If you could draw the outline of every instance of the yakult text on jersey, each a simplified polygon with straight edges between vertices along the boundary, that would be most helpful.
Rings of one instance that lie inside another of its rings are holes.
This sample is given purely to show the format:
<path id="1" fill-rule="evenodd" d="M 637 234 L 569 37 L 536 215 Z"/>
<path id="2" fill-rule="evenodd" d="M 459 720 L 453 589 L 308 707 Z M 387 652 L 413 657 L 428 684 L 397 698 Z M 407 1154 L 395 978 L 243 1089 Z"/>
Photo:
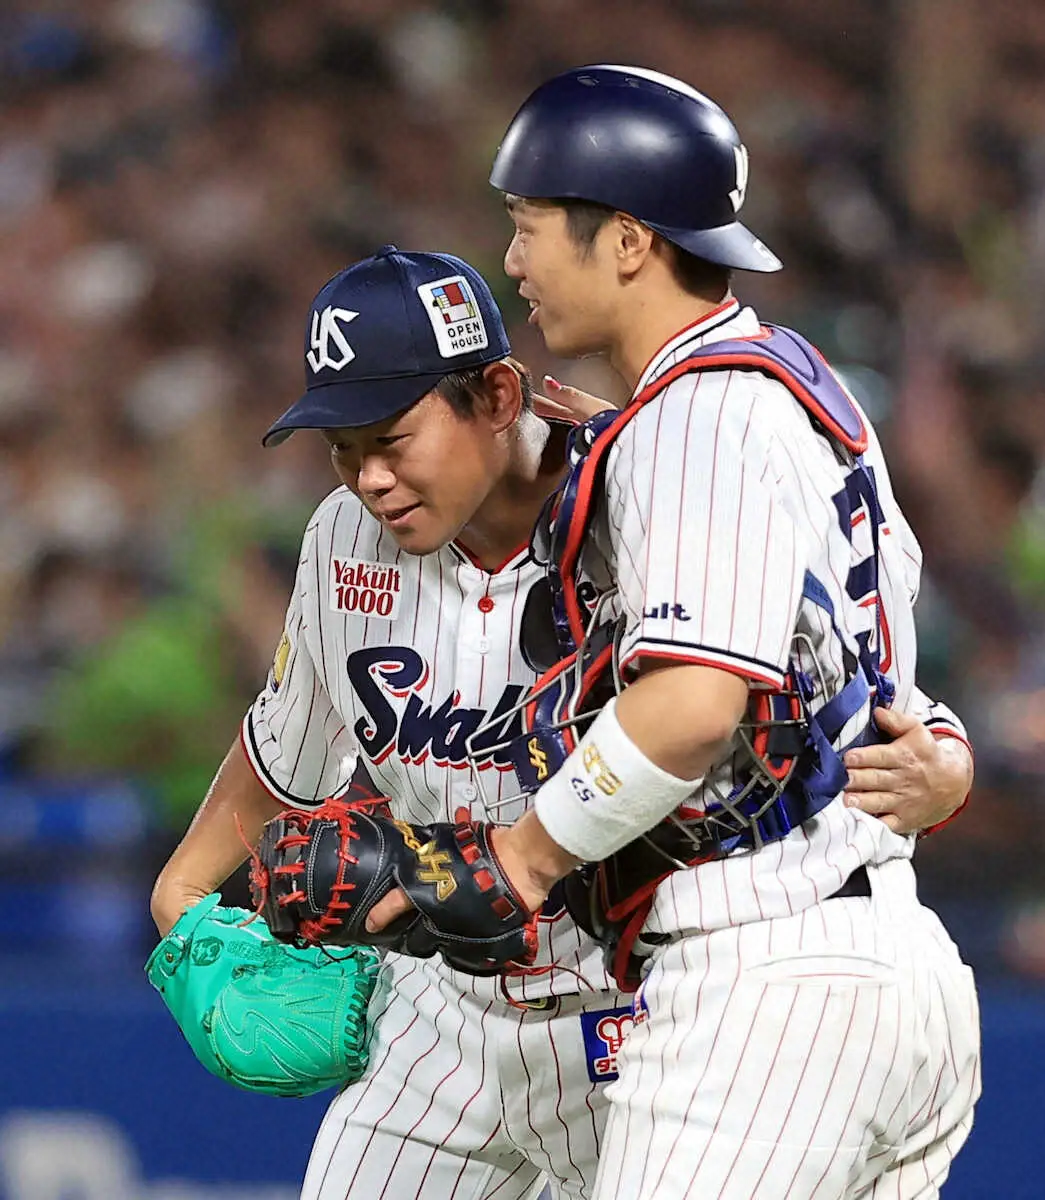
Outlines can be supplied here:
<path id="1" fill-rule="evenodd" d="M 359 613 L 366 616 L 392 618 L 396 615 L 401 597 L 401 577 L 399 568 L 360 560 L 344 560 L 333 558 L 330 600 L 331 608 L 337 611 Z"/>

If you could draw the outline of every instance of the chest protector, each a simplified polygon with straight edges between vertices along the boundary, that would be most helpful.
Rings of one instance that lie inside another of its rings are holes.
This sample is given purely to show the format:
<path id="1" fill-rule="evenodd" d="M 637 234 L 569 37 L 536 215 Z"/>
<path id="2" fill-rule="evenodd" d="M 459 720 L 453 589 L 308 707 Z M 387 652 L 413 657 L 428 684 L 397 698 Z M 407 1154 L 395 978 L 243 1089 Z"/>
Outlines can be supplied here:
<path id="1" fill-rule="evenodd" d="M 798 333 L 771 325 L 752 338 L 721 341 L 702 346 L 643 389 L 622 412 L 604 412 L 571 432 L 570 471 L 560 491 L 548 502 L 534 535 L 533 554 L 548 567 L 547 586 L 531 593 L 523 621 L 523 652 L 534 668 L 544 672 L 525 701 L 525 732 L 512 740 L 510 754 L 524 791 L 532 792 L 563 764 L 598 711 L 623 685 L 618 666 L 623 621 L 604 618 L 614 592 L 602 596 L 580 573 L 580 558 L 603 497 L 606 466 L 613 442 L 642 409 L 682 375 L 711 370 L 757 370 L 784 384 L 848 468 L 861 504 L 867 506 L 874 553 L 859 567 L 864 594 L 877 594 L 880 510 L 873 472 L 862 460 L 868 437 L 861 415 L 818 351 Z M 828 698 L 823 680 L 799 669 L 793 648 L 783 687 L 776 691 L 754 690 L 731 749 L 733 785 L 726 791 L 706 782 L 698 808 L 684 806 L 603 863 L 577 870 L 564 882 L 568 905 L 575 920 L 605 944 L 609 969 L 625 989 L 637 987 L 640 962 L 632 951 L 657 885 L 673 871 L 732 854 L 752 851 L 786 836 L 839 795 L 847 778 L 841 755 L 852 746 L 879 739 L 871 721 L 841 745 L 842 730 L 860 710 L 892 702 L 894 686 L 879 670 L 880 637 L 842 638 L 828 590 L 807 569 L 802 595 L 825 612 L 843 649 L 846 683 Z"/>

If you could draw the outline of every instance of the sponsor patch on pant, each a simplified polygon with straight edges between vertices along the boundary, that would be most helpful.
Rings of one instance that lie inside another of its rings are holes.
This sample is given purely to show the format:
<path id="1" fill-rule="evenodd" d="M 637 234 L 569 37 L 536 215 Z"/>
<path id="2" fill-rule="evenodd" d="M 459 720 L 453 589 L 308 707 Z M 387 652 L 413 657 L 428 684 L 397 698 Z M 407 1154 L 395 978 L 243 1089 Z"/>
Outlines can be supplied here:
<path id="1" fill-rule="evenodd" d="M 614 1009 L 582 1013 L 580 1017 L 589 1076 L 593 1082 L 608 1082 L 618 1078 L 617 1065 L 617 1055 L 625 1037 L 635 1023 L 632 1008 L 628 1006 Z"/>

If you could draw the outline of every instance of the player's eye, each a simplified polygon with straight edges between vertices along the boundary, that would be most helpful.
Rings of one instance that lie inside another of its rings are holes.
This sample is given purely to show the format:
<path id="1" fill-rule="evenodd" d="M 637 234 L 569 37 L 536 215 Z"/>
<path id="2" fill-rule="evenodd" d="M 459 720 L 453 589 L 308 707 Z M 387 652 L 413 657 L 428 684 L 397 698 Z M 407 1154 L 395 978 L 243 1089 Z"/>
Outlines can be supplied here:
<path id="1" fill-rule="evenodd" d="M 403 440 L 406 435 L 398 434 L 396 435 L 392 435 L 380 436 L 375 439 L 378 445 L 385 446 L 390 446 Z"/>

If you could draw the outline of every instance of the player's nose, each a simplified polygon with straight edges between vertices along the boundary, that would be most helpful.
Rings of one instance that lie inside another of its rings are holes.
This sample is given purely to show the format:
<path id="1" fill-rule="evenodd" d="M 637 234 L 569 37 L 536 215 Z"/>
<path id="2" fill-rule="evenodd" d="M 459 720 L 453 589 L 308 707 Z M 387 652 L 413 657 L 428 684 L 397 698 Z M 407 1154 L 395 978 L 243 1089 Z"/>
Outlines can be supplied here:
<path id="1" fill-rule="evenodd" d="M 522 278 L 524 273 L 522 267 L 522 257 L 518 245 L 518 234 L 515 233 L 506 250 L 503 264 L 505 273 L 512 278 Z"/>
<path id="2" fill-rule="evenodd" d="M 368 496 L 380 496 L 385 494 L 395 486 L 396 476 L 383 456 L 370 454 L 361 457 L 357 480 L 357 484 L 360 492 Z"/>

